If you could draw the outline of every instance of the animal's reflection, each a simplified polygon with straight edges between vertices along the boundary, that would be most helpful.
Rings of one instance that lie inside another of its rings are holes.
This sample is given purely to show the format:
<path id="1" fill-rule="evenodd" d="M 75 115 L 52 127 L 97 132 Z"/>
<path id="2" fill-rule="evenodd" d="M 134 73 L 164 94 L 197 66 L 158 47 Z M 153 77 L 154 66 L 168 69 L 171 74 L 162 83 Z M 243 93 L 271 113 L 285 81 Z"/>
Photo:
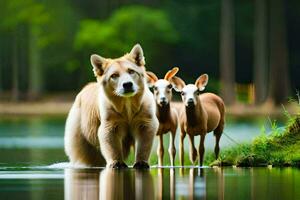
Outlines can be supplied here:
<path id="1" fill-rule="evenodd" d="M 96 200 L 103 199 L 108 200 L 143 199 L 141 200 L 154 199 L 209 199 L 224 199 L 224 177 L 222 168 L 207 169 L 193 168 L 186 168 L 181 171 L 178 169 L 161 169 L 143 170 L 131 170 L 133 169 L 123 170 L 106 169 L 100 170 L 85 170 L 65 169 L 65 200 L 85 200 L 83 199 Z"/>
<path id="2" fill-rule="evenodd" d="M 99 199 L 99 171 L 97 170 L 81 170 L 65 169 L 64 192 L 65 198 L 63 199 L 69 200 L 90 199 L 92 200 Z"/>
<path id="3" fill-rule="evenodd" d="M 65 199 L 70 200 L 83 200 L 87 199 L 92 200 L 100 199 L 109 200 L 141 199 L 150 200 L 154 199 L 154 193 L 153 180 L 149 170 L 123 170 L 105 169 L 101 171 L 99 170 L 83 170 L 65 169 Z"/>
<path id="4" fill-rule="evenodd" d="M 179 199 L 190 199 L 188 200 L 197 199 L 206 199 L 206 186 L 207 182 L 204 169 L 202 168 L 191 168 L 187 169 L 181 168 L 179 170 L 180 177 L 176 180 L 176 184 L 180 183 L 181 187 L 182 188 L 178 190 L 180 191 L 175 195 L 179 196 Z"/>
<path id="5" fill-rule="evenodd" d="M 175 186 L 176 188 L 175 181 L 175 169 L 171 168 L 172 169 L 167 169 L 159 168 L 157 174 L 157 178 L 156 199 L 162 200 L 160 199 L 165 199 L 165 197 L 164 195 L 166 186 L 169 186 L 169 191 L 166 191 L 167 197 L 168 195 L 171 200 L 175 199 L 175 191 L 176 193 Z M 169 182 L 165 182 L 164 175 L 168 170 L 169 172 Z"/>

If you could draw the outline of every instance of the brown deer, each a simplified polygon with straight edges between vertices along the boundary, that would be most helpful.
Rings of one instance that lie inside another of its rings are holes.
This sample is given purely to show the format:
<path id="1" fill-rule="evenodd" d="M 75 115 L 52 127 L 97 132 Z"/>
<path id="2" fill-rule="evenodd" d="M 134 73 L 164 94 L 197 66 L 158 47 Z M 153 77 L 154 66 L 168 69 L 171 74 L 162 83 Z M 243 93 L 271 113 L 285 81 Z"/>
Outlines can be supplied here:
<path id="1" fill-rule="evenodd" d="M 163 140 L 163 134 L 170 132 L 170 139 L 169 148 L 170 162 L 173 167 L 174 165 L 175 156 L 176 152 L 175 145 L 175 140 L 176 130 L 178 125 L 178 121 L 177 112 L 175 109 L 170 107 L 172 96 L 172 89 L 173 87 L 169 80 L 180 70 L 176 67 L 166 73 L 164 79 L 158 79 L 156 75 L 151 72 L 147 72 L 149 85 L 153 87 L 153 91 L 155 99 L 156 105 L 156 114 L 159 121 L 159 126 L 158 130 L 156 134 L 159 138 L 159 142 L 157 151 L 158 159 L 159 157 L 158 164 L 159 166 L 163 166 L 163 157 L 164 153 Z"/>
<path id="2" fill-rule="evenodd" d="M 208 93 L 200 94 L 200 92 L 204 90 L 208 82 L 208 74 L 203 74 L 196 80 L 195 84 L 190 84 L 186 85 L 184 81 L 178 77 L 174 76 L 171 81 L 175 86 L 175 90 L 181 92 L 182 99 L 183 103 L 179 116 L 181 132 L 180 137 L 180 164 L 184 166 L 184 150 L 183 141 L 187 133 L 188 134 L 190 145 L 190 160 L 195 163 L 197 156 L 197 152 L 194 143 L 194 136 L 200 135 L 200 142 L 198 150 L 198 156 L 199 166 L 202 166 L 203 162 L 204 150 L 204 143 L 205 137 L 207 133 L 213 131 L 216 139 L 216 142 L 214 150 L 216 159 L 218 158 L 220 148 L 219 147 L 219 143 L 221 136 L 223 132 L 225 120 L 225 106 L 223 100 L 218 96 L 212 93 Z"/>

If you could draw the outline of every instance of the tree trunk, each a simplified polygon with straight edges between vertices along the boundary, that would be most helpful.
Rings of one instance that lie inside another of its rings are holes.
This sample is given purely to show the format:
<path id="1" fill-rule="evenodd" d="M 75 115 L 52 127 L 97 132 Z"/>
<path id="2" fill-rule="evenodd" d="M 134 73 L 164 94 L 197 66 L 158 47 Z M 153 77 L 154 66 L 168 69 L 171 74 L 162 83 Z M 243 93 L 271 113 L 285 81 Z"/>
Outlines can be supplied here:
<path id="1" fill-rule="evenodd" d="M 3 82 L 2 73 L 4 72 L 2 72 L 4 68 L 4 54 L 3 47 L 4 49 L 3 41 L 4 43 L 3 38 L 4 38 L 1 34 L 0 37 L 0 42 L 1 40 L 0 45 L 1 43 L 0 50 L 0 98 L 3 91 Z M 1 101 L 1 97 L 0 99 Z"/>
<path id="2" fill-rule="evenodd" d="M 33 24 L 30 28 L 29 33 L 29 83 L 28 94 L 28 98 L 32 100 L 39 98 L 41 94 L 43 86 L 42 77 L 42 69 L 40 63 L 40 51 L 37 43 L 38 37 L 37 32 L 37 28 Z"/>
<path id="3" fill-rule="evenodd" d="M 12 57 L 12 100 L 14 101 L 18 101 L 20 97 L 19 84 L 19 73 L 18 50 L 18 36 L 19 38 L 18 31 L 18 26 L 15 30 L 13 40 Z"/>
<path id="4" fill-rule="evenodd" d="M 234 17 L 233 0 L 222 0 L 221 11 L 221 19 L 220 42 L 220 64 L 221 90 L 221 94 L 226 104 L 233 104 L 235 101 L 235 91 L 234 87 L 235 79 L 235 41 L 234 36 L 235 38 L 234 31 Z"/>
<path id="5" fill-rule="evenodd" d="M 283 0 L 273 0 L 269 2 L 270 8 L 270 42 L 270 72 L 269 99 L 273 101 L 277 105 L 286 102 L 290 91 L 290 81 L 288 63 L 288 54 L 286 34 L 285 4 Z"/>
<path id="6" fill-rule="evenodd" d="M 267 95 L 267 71 L 268 67 L 267 42 L 267 13 L 266 0 L 255 0 L 255 18 L 254 23 L 255 21 L 254 34 L 254 74 L 255 96 L 255 104 L 259 104 L 263 103 L 266 99 Z"/>

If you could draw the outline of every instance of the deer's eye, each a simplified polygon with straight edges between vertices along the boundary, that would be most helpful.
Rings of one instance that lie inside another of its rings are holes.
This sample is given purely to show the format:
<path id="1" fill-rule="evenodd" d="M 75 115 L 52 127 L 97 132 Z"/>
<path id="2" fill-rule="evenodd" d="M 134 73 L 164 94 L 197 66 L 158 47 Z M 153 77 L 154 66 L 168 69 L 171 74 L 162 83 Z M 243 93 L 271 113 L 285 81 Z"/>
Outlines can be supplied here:
<path id="1" fill-rule="evenodd" d="M 181 95 L 184 96 L 185 94 L 185 92 L 181 92 Z"/>
<path id="2" fill-rule="evenodd" d="M 168 87 L 168 89 L 172 89 L 173 85 L 172 87 L 172 84 L 170 84 L 166 87 Z"/>
<path id="3" fill-rule="evenodd" d="M 136 72 L 134 70 L 130 69 L 128 69 L 128 73 L 130 74 L 134 74 Z"/>

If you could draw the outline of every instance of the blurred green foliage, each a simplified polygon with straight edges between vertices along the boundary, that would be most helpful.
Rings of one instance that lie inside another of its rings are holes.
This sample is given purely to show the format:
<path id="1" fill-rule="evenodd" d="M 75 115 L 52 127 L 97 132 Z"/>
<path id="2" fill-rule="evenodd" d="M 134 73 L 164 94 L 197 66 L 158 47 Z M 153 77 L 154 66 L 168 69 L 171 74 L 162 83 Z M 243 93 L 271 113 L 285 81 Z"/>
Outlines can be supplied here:
<path id="1" fill-rule="evenodd" d="M 77 51 L 82 52 L 87 51 L 99 53 L 104 57 L 117 57 L 122 55 L 130 50 L 134 44 L 142 42 L 142 46 L 145 52 L 146 59 L 149 58 L 153 64 L 162 56 L 161 50 L 166 49 L 175 44 L 178 39 L 178 34 L 174 27 L 170 22 L 166 13 L 158 9 L 149 8 L 142 6 L 131 6 L 127 7 L 124 7 L 117 10 L 105 21 L 93 20 L 89 19 L 80 21 L 79 29 L 75 37 L 74 43 L 74 47 Z M 165 56 L 170 56 L 166 50 L 163 54 Z"/>
<path id="2" fill-rule="evenodd" d="M 70 1 L 66 0 L 1 0 L 0 8 L 0 91 L 11 91 L 14 86 L 13 78 L 18 79 L 17 86 L 19 90 L 27 92 L 29 83 L 32 76 L 41 76 L 43 91 L 78 90 L 86 83 L 94 80 L 89 59 L 91 54 L 96 53 L 104 57 L 118 57 L 129 51 L 135 43 L 140 43 L 144 50 L 148 69 L 155 72 L 161 78 L 170 67 L 178 66 L 182 70 L 177 74 L 189 83 L 193 83 L 200 74 L 207 73 L 211 76 L 208 91 L 219 92 L 219 56 L 221 4 L 221 0 L 187 1 L 170 0 L 164 1 L 139 1 L 131 0 L 127 1 L 91 0 L 87 1 L 79 0 Z M 236 44 L 236 82 L 249 84 L 253 81 L 253 31 L 255 6 L 253 2 L 243 0 L 234 2 L 236 28 L 235 32 Z M 298 88 L 300 83 L 298 78 L 300 58 L 298 33 L 299 29 L 299 1 L 292 0 L 286 3 L 287 34 L 289 51 L 289 66 L 292 84 L 292 89 Z M 40 69 L 36 74 L 32 73 L 32 63 Z M 17 64 L 18 74 L 12 68 Z"/>
<path id="3" fill-rule="evenodd" d="M 102 50 L 105 54 L 117 56 L 127 51 L 136 43 L 140 41 L 141 35 L 143 38 L 143 44 L 146 48 L 159 43 L 167 45 L 174 44 L 178 38 L 178 34 L 168 19 L 167 15 L 161 10 L 149 8 L 141 6 L 132 6 L 119 9 L 113 13 L 111 17 L 104 21 L 94 20 L 83 20 L 80 24 L 80 28 L 75 39 L 75 49 L 97 49 Z"/>
<path id="4" fill-rule="evenodd" d="M 25 1 L 19 0 L 12 0 L 8 1 L 3 1 L 2 7 L 1 11 L 2 11 L 0 15 L 2 19 L 1 22 L 1 27 L 7 28 L 11 28 L 11 29 L 17 26 L 18 24 L 23 23 L 27 23 L 33 25 L 40 25 L 46 23 L 49 19 L 50 15 L 46 12 L 44 4 L 41 3 L 34 0 L 29 0 Z"/>

